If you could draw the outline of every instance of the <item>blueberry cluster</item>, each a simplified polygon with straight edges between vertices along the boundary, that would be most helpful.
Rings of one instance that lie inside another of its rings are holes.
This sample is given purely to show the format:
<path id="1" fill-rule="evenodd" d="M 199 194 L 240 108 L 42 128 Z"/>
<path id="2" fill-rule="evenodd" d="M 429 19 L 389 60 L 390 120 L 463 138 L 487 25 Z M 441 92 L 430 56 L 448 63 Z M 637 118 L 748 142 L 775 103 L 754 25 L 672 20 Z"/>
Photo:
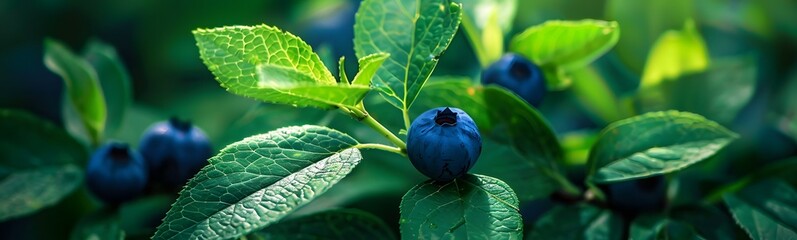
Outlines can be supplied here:
<path id="1" fill-rule="evenodd" d="M 142 193 L 146 186 L 158 183 L 168 189 L 177 189 L 183 185 L 206 164 L 212 153 L 210 141 L 202 130 L 188 122 L 173 118 L 169 120 L 156 123 L 146 130 L 139 142 L 139 152 L 124 143 L 116 142 L 110 142 L 99 147 L 92 155 L 87 167 L 87 186 L 95 196 L 109 204 L 118 204 L 133 199 Z"/>

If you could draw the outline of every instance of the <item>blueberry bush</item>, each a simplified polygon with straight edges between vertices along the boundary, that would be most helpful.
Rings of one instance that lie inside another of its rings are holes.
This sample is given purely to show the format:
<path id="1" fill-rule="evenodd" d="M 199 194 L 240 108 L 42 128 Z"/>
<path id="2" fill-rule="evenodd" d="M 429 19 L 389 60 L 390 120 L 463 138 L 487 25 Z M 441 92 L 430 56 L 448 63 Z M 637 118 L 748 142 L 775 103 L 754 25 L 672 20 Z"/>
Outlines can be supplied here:
<path id="1" fill-rule="evenodd" d="M 573 1 L 454 0 L 341 0 L 288 3 L 265 1 L 260 8 L 296 9 L 296 16 L 275 9 L 265 23 L 256 8 L 242 7 L 240 13 L 215 4 L 186 9 L 166 3 L 162 8 L 181 11 L 150 12 L 122 4 L 115 11 L 123 16 L 139 12 L 149 20 L 125 29 L 146 36 L 137 40 L 145 51 L 132 54 L 125 48 L 132 44 L 115 32 L 97 34 L 113 40 L 90 39 L 81 53 L 71 50 L 72 39 L 44 38 L 36 68 L 8 68 L 8 76 L 49 72 L 61 88 L 47 91 L 47 84 L 9 83 L 8 100 L 0 99 L 0 230 L 11 239 L 613 239 L 797 239 L 797 119 L 797 60 L 793 43 L 797 36 L 793 12 L 797 4 L 776 0 L 736 2 L 731 6 L 717 2 L 608 0 L 585 3 Z M 18 98 L 14 89 L 62 92 L 45 108 L 13 104 Z M 179 34 L 149 32 L 151 27 L 176 30 Z M 183 20 L 163 23 L 169 17 Z"/>

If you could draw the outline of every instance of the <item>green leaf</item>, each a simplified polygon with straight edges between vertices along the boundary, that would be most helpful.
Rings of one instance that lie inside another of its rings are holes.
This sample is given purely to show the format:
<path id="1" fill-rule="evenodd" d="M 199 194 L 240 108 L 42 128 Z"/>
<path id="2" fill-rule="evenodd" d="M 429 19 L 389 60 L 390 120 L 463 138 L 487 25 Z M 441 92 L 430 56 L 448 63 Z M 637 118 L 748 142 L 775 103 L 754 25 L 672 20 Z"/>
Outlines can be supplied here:
<path id="1" fill-rule="evenodd" d="M 384 53 L 376 53 L 360 58 L 358 61 L 359 67 L 359 71 L 355 76 L 353 80 L 352 84 L 357 85 L 370 86 L 370 84 L 377 71 L 382 65 L 385 61 L 391 55 Z"/>
<path id="2" fill-rule="evenodd" d="M 570 81 L 566 75 L 567 71 L 584 67 L 605 53 L 617 43 L 620 33 L 618 23 L 594 20 L 567 21 L 553 20 L 529 28 L 511 39 L 509 50 L 527 57 L 544 70 L 546 75 L 546 80 L 550 89 L 561 89 L 570 85 Z"/>
<path id="3" fill-rule="evenodd" d="M 623 103 L 612 90 L 605 79 L 600 75 L 596 68 L 592 66 L 588 66 L 583 68 L 571 71 L 569 75 L 573 78 L 572 85 L 573 93 L 580 104 L 584 106 L 587 111 L 597 119 L 605 123 L 608 123 L 622 119 L 629 111 L 625 109 Z"/>
<path id="4" fill-rule="evenodd" d="M 470 172 L 496 177 L 507 183 L 516 193 L 520 201 L 535 200 L 533 199 L 547 198 L 550 194 L 559 189 L 556 181 L 548 175 L 545 170 L 527 159 L 521 156 L 512 148 L 504 144 L 499 144 L 487 137 L 483 141 L 483 150 L 477 163 Z"/>
<path id="5" fill-rule="evenodd" d="M 461 0 L 463 7 L 464 13 L 462 17 L 462 26 L 483 68 L 499 59 L 504 52 L 504 34 L 511 30 L 516 10 L 517 0 Z"/>
<path id="6" fill-rule="evenodd" d="M 694 229 L 696 234 L 706 239 L 734 239 L 734 226 L 727 214 L 712 206 L 707 205 L 705 206 L 695 206 L 681 207 L 671 210 L 669 218 L 692 226 Z"/>
<path id="7" fill-rule="evenodd" d="M 71 240 L 121 240 L 125 239 L 125 232 L 120 228 L 119 217 L 114 213 L 101 210 L 98 212 L 92 213 L 85 217 L 79 222 L 77 224 L 70 237 Z"/>
<path id="8" fill-rule="evenodd" d="M 629 233 L 630 235 L 629 239 L 705 239 L 697 234 L 697 233 L 693 227 L 685 223 L 671 220 L 660 215 L 644 215 L 639 217 L 638 217 L 632 222 Z"/>
<path id="9" fill-rule="evenodd" d="M 698 115 L 685 112 L 668 111 L 648 113 L 613 123 L 603 130 L 597 142 L 591 150 L 588 165 L 588 181 L 600 183 L 607 183 L 647 177 L 678 171 L 713 155 L 737 137 L 737 135 L 716 123 Z"/>
<path id="10" fill-rule="evenodd" d="M 651 87 L 640 90 L 636 97 L 641 111 L 645 112 L 671 109 L 696 113 L 726 125 L 732 124 L 743 107 L 745 107 L 751 99 L 755 91 L 756 83 L 756 61 L 751 57 L 715 59 L 707 71 L 695 74 L 686 74 L 672 81 L 667 81 Z"/>
<path id="11" fill-rule="evenodd" d="M 336 210 L 331 210 L 297 218 L 284 221 L 249 235 L 265 239 L 338 239 L 342 240 L 355 239 L 371 240 L 374 239 L 397 239 L 393 233 L 383 221 L 370 213 L 354 209 L 340 209 Z"/>
<path id="12" fill-rule="evenodd" d="M 154 239 L 232 238 L 241 236 L 279 221 L 298 207 L 302 206 L 327 190 L 350 172 L 361 160 L 360 151 L 353 147 L 359 143 L 344 133 L 324 127 L 307 125 L 306 126 L 281 128 L 264 134 L 252 136 L 227 146 L 217 155 L 209 159 L 209 164 L 200 171 L 185 187 L 155 234 Z"/>
<path id="13" fill-rule="evenodd" d="M 361 4 L 357 13 L 354 29 L 355 34 L 354 43 L 356 55 L 360 58 L 372 54 L 382 52 L 390 54 L 389 58 L 377 72 L 373 82 L 375 87 L 389 103 L 400 109 L 409 109 L 437 64 L 438 60 L 450 43 L 458 28 L 461 16 L 461 5 L 447 0 L 365 0 Z"/>
<path id="14" fill-rule="evenodd" d="M 338 73 L 340 81 L 339 82 L 343 85 L 351 85 L 345 70 L 345 56 L 341 56 L 339 59 L 338 64 Z"/>
<path id="15" fill-rule="evenodd" d="M 305 42 L 291 34 L 270 26 L 261 25 L 252 27 L 240 26 L 209 29 L 198 29 L 193 31 L 201 57 L 206 65 L 223 87 L 236 94 L 257 99 L 261 101 L 299 106 L 308 106 L 326 109 L 341 106 L 353 107 L 362 100 L 370 88 L 363 86 L 348 86 L 337 82 L 320 59 Z"/>
<path id="16" fill-rule="evenodd" d="M 55 40 L 50 39 L 46 39 L 44 43 L 44 64 L 51 71 L 57 74 L 64 80 L 67 98 L 70 107 L 74 108 L 81 120 L 83 125 L 88 132 L 93 142 L 97 142 L 102 134 L 105 127 L 107 116 L 106 104 L 97 74 L 94 68 L 84 59 L 77 56 L 61 43 Z"/>
<path id="17" fill-rule="evenodd" d="M 792 239 L 797 238 L 797 191 L 782 181 L 765 181 L 747 188 L 735 195 L 726 195 L 724 199 L 733 216 L 736 221 L 749 235 L 753 239 Z"/>
<path id="18" fill-rule="evenodd" d="M 86 153 L 82 146 L 61 129 L 49 123 L 23 112 L 7 110 L 0 110 L 0 144 L 0 197 L 0 221 L 33 213 L 46 207 L 54 205 L 71 193 L 82 183 L 83 171 L 76 166 L 85 162 L 87 158 Z"/>
<path id="19" fill-rule="evenodd" d="M 132 103 L 132 94 L 130 84 L 130 76 L 113 46 L 97 40 L 90 41 L 84 52 L 83 56 L 93 67 L 97 74 L 107 107 L 107 119 L 105 127 L 105 136 L 112 135 L 123 125 L 123 121 L 126 110 Z"/>
<path id="20" fill-rule="evenodd" d="M 557 207 L 549 211 L 539 220 L 538 220 L 530 233 L 526 235 L 525 239 L 621 239 L 623 234 L 623 227 L 622 218 L 609 210 L 582 204 L 583 205 L 561 206 Z"/>
<path id="21" fill-rule="evenodd" d="M 708 66 L 709 62 L 708 52 L 704 42 L 699 32 L 697 32 L 694 21 L 688 20 L 685 24 L 684 29 L 680 31 L 671 30 L 662 34 L 653 46 L 646 62 L 640 86 L 640 88 L 646 88 L 658 85 L 666 80 L 675 79 L 683 74 L 693 73 L 705 70 Z"/>
<path id="22" fill-rule="evenodd" d="M 520 239 L 522 235 L 522 223 L 518 208 L 518 200 L 511 188 L 498 179 L 481 175 L 466 175 L 448 183 L 438 183 L 430 180 L 415 186 L 404 195 L 401 204 L 401 214 L 400 227 L 402 239 L 434 239 L 443 238 L 480 239 Z"/>

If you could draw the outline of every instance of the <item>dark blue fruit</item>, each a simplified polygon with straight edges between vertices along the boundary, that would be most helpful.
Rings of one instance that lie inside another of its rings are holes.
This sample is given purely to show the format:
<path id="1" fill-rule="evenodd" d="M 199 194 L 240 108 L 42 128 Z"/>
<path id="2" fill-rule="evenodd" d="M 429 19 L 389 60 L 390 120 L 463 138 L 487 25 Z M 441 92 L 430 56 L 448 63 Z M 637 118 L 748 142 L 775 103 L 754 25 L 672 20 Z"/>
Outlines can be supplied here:
<path id="1" fill-rule="evenodd" d="M 621 182 L 608 185 L 607 193 L 610 207 L 625 213 L 636 214 L 644 212 L 649 212 L 663 209 L 666 198 L 666 181 L 663 175 L 659 175 L 653 177 Z"/>
<path id="2" fill-rule="evenodd" d="M 146 164 L 141 155 L 124 143 L 113 142 L 104 145 L 97 149 L 90 158 L 87 169 L 87 185 L 90 190 L 95 196 L 109 204 L 118 204 L 132 199 L 138 196 L 145 188 L 148 178 L 148 173 Z"/>
<path id="3" fill-rule="evenodd" d="M 421 173 L 436 181 L 447 182 L 465 174 L 475 163 L 481 153 L 482 143 L 478 129 L 474 122 L 468 114 L 461 110 L 456 108 L 441 107 L 429 110 L 423 113 L 412 122 L 408 135 L 407 152 L 412 163 Z"/>
<path id="4" fill-rule="evenodd" d="M 139 149 L 150 167 L 151 175 L 151 179 L 162 183 L 169 188 L 178 188 L 185 184 L 187 180 L 197 173 L 201 168 L 207 164 L 207 159 L 211 157 L 212 151 L 211 145 L 209 140 L 203 131 L 190 123 L 173 118 L 169 120 L 156 123 L 151 126 L 144 134 L 140 142 Z"/>
<path id="5" fill-rule="evenodd" d="M 485 85 L 492 84 L 496 84 L 516 93 L 519 96 L 535 107 L 539 106 L 547 91 L 545 79 L 543 73 L 539 67 L 524 57 L 513 53 L 507 53 L 500 59 L 483 71 L 482 76 L 482 83 Z"/>

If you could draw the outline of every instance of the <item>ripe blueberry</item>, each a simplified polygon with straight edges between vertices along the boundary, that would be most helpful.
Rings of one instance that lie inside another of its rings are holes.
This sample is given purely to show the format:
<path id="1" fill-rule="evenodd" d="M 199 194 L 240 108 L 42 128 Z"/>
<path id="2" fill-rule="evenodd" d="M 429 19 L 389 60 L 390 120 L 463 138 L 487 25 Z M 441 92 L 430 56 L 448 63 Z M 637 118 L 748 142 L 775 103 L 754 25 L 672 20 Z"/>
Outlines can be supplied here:
<path id="1" fill-rule="evenodd" d="M 127 144 L 115 142 L 111 142 L 102 146 L 95 151 L 91 157 L 87 167 L 87 186 L 94 195 L 104 201 L 111 204 L 118 204 L 132 199 L 139 195 L 145 187 L 147 182 L 148 176 L 147 166 L 141 155 L 134 150 L 129 148 Z"/>
<path id="2" fill-rule="evenodd" d="M 167 188 L 177 188 L 185 184 L 185 182 L 207 164 L 207 159 L 211 156 L 212 152 L 211 145 L 206 135 L 202 130 L 188 122 L 173 118 L 169 120 L 156 123 L 151 126 L 144 134 L 140 142 L 139 149 L 150 167 L 151 179 L 162 182 Z"/>
<path id="3" fill-rule="evenodd" d="M 465 174 L 475 163 L 481 153 L 482 143 L 478 129 L 474 122 L 468 114 L 458 108 L 441 107 L 429 110 L 423 113 L 412 122 L 408 135 L 407 152 L 412 163 L 421 173 L 436 181 L 447 182 Z"/>
<path id="4" fill-rule="evenodd" d="M 484 70 L 482 74 L 482 83 L 486 85 L 489 84 L 497 84 L 514 92 L 533 106 L 538 107 L 547 91 L 544 75 L 539 67 L 524 57 L 513 53 L 508 53 Z"/>
<path id="5" fill-rule="evenodd" d="M 633 214 L 637 214 L 643 212 L 655 211 L 663 208 L 666 196 L 666 181 L 663 175 L 640 179 L 609 184 L 607 193 L 610 207 L 624 213 Z"/>

